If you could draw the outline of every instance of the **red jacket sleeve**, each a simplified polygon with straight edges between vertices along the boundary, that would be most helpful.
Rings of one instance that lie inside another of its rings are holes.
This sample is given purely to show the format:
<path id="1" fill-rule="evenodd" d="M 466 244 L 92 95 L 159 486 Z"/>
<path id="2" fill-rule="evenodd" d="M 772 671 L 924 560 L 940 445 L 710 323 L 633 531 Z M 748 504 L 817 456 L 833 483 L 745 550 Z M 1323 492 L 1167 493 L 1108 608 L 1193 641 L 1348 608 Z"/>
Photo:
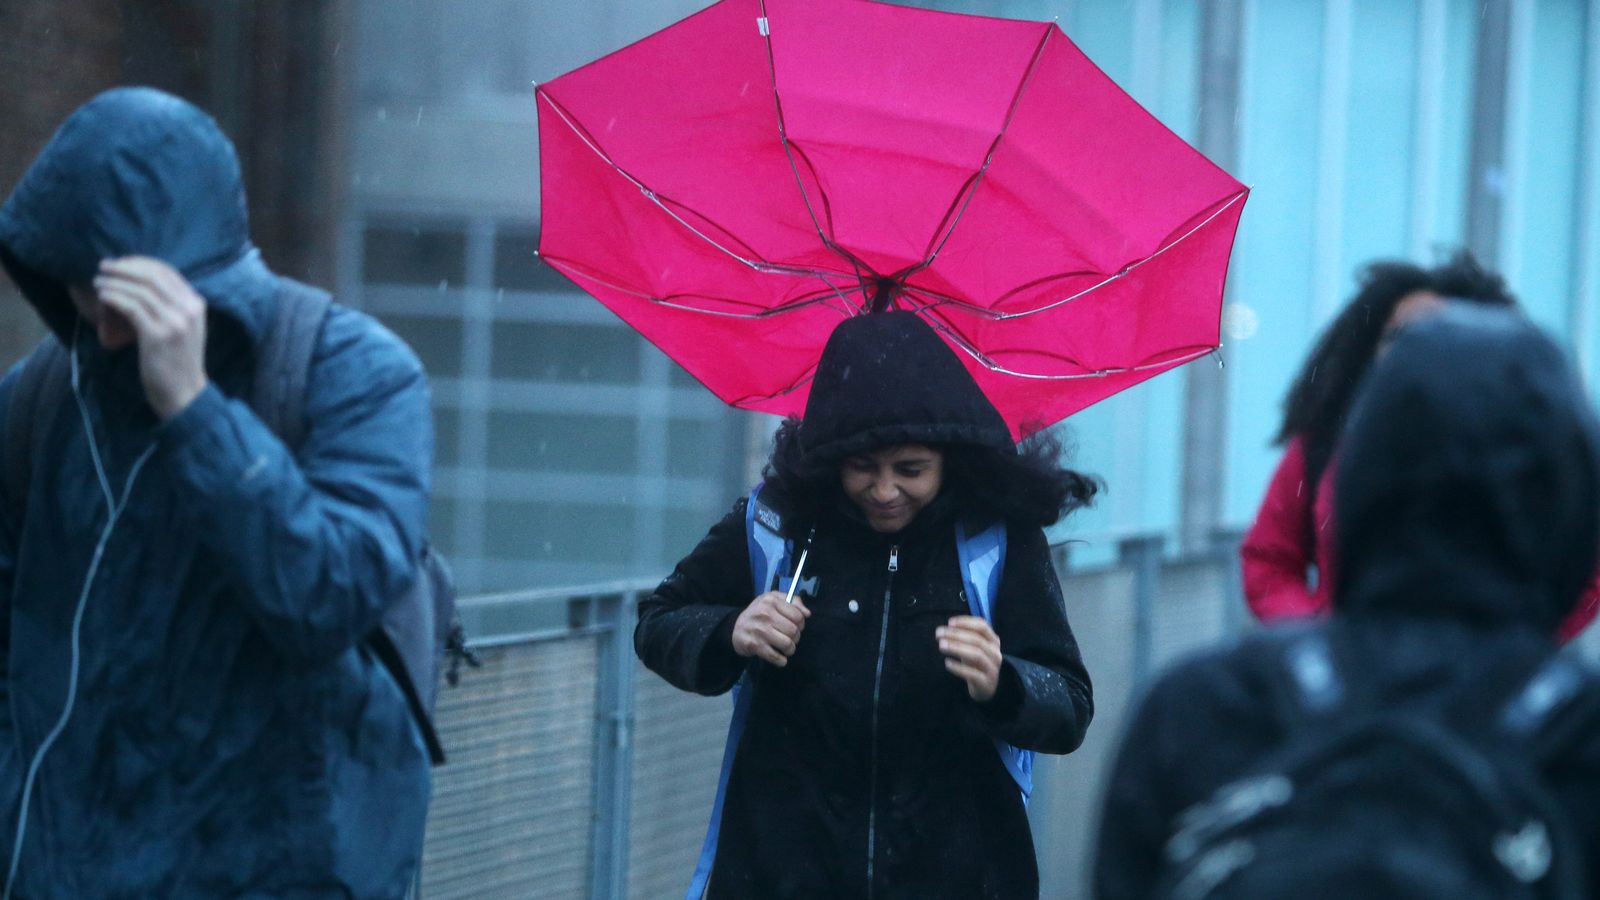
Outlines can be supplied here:
<path id="1" fill-rule="evenodd" d="M 1565 644 L 1578 636 L 1593 622 L 1600 607 L 1600 572 L 1597 572 L 1577 604 L 1562 623 L 1558 631 L 1558 638 L 1561 643 Z"/>
<path id="2" fill-rule="evenodd" d="M 1304 450 L 1297 437 L 1288 446 L 1270 482 L 1254 523 L 1242 543 L 1241 554 L 1244 593 L 1250 609 L 1261 620 L 1314 615 L 1320 611 L 1307 582 L 1307 568 L 1315 559 L 1315 539 L 1311 524 L 1315 490 L 1306 483 Z"/>

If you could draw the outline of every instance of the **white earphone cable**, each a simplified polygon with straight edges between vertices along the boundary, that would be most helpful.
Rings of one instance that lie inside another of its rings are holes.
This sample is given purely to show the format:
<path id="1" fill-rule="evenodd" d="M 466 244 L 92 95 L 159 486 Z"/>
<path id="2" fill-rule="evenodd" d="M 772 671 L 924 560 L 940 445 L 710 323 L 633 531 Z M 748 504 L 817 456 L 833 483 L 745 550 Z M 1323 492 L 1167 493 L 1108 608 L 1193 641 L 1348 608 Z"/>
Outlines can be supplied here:
<path id="1" fill-rule="evenodd" d="M 25 838 L 32 792 L 38 773 L 46 754 L 68 724 L 76 701 L 80 669 L 81 627 L 87 603 L 106 548 L 129 498 L 138 475 L 155 450 L 154 444 L 145 449 L 135 461 L 128 474 L 120 501 L 114 495 L 98 449 L 90 416 L 79 387 L 79 366 L 76 352 L 77 334 L 76 329 L 70 351 L 72 393 L 83 421 L 92 462 L 107 504 L 107 520 L 94 550 L 72 620 L 70 646 L 70 665 L 67 694 L 62 713 L 35 753 L 28 769 L 20 799 L 16 835 L 1 900 L 10 900 Z"/>

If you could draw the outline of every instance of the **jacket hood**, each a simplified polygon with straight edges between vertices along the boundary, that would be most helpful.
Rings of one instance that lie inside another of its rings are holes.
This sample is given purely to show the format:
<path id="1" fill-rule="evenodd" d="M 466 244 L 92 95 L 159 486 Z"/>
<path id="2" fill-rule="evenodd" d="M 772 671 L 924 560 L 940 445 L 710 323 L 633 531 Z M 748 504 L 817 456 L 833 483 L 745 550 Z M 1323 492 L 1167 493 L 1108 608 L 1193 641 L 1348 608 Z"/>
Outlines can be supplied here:
<path id="1" fill-rule="evenodd" d="M 801 444 L 807 466 L 826 466 L 859 452 L 902 443 L 980 445 L 1015 453 L 1008 427 L 955 353 L 917 314 L 905 310 L 850 317 L 835 328 L 823 350 L 808 400 L 801 432 Z"/>
<path id="2" fill-rule="evenodd" d="M 1551 634 L 1576 603 L 1593 570 L 1600 541 L 1600 432 L 1585 392 L 1558 346 L 1515 311 L 1453 303 L 1448 309 L 1406 328 L 1372 369 L 1343 441 L 1335 492 L 1337 556 L 1340 566 L 1333 605 L 1342 613 L 1394 613 L 1449 617 L 1488 627 L 1527 625 Z"/>
<path id="3" fill-rule="evenodd" d="M 78 318 L 64 286 L 91 280 L 102 259 L 130 255 L 158 257 L 180 271 L 213 308 L 236 320 L 255 341 L 271 326 L 270 305 L 276 282 L 250 241 L 240 167 L 232 146 L 212 118 L 188 102 L 155 89 L 138 87 L 107 90 L 75 111 L 61 126 L 0 209 L 0 262 L 45 323 L 66 342 Z"/>

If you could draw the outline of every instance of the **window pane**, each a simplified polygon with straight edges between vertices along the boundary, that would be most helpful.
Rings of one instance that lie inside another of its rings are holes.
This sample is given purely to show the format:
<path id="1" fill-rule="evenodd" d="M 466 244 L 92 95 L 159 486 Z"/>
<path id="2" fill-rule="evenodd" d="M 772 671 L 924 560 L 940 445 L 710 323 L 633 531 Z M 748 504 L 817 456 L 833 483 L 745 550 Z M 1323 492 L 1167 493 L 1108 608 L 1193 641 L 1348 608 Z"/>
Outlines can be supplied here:
<path id="1" fill-rule="evenodd" d="M 556 414 L 497 412 L 490 414 L 488 455 L 490 468 L 571 472 L 630 473 L 635 470 L 637 454 L 635 424 L 633 418 Z"/>
<path id="2" fill-rule="evenodd" d="M 625 326 L 568 325 L 536 323 L 499 323 L 494 327 L 492 373 L 497 378 L 586 383 L 636 384 L 640 379 L 639 338 Z"/>
<path id="3" fill-rule="evenodd" d="M 452 499 L 435 496 L 430 501 L 428 520 L 429 539 L 444 555 L 449 556 L 454 548 L 456 504 Z"/>
<path id="4" fill-rule="evenodd" d="M 460 320 L 388 315 L 382 317 L 383 323 L 398 335 L 417 353 L 429 375 L 453 377 L 462 374 L 463 328 Z"/>
<path id="5" fill-rule="evenodd" d="M 455 466 L 459 461 L 459 441 L 460 411 L 455 408 L 436 405 L 433 412 L 435 439 L 434 458 L 435 466 Z"/>
<path id="6" fill-rule="evenodd" d="M 458 286 L 465 284 L 465 236 L 460 230 L 416 227 L 371 227 L 365 235 L 363 279 L 368 283 L 383 284 L 436 285 L 443 284 Z"/>
<path id="7" fill-rule="evenodd" d="M 486 509 L 486 548 L 490 557 L 541 561 L 615 563 L 628 562 L 633 552 L 634 512 L 626 507 L 593 507 L 553 503 L 491 502 Z"/>
<path id="8" fill-rule="evenodd" d="M 494 287 L 510 290 L 549 292 L 577 292 L 578 288 L 573 283 L 536 256 L 537 235 L 529 233 L 502 234 L 496 236 L 494 262 Z"/>
<path id="9" fill-rule="evenodd" d="M 712 422 L 679 420 L 670 422 L 668 428 L 667 470 L 669 475 L 679 477 L 714 477 L 725 474 L 727 461 L 726 454 L 725 429 Z"/>

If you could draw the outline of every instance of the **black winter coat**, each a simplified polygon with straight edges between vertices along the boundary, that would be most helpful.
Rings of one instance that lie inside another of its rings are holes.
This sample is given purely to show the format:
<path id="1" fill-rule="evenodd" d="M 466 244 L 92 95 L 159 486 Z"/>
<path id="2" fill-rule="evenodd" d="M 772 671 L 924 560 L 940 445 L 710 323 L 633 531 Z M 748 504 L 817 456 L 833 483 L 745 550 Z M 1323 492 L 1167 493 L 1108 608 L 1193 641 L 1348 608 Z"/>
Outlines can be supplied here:
<path id="1" fill-rule="evenodd" d="M 754 596 L 741 500 L 642 604 L 634 645 L 645 664 L 677 687 L 708 695 L 726 692 L 749 670 L 754 692 L 748 723 L 731 772 L 709 898 L 866 898 L 1030 898 L 1038 896 L 1037 868 L 1024 803 L 992 743 L 995 736 L 1024 749 L 1065 754 L 1079 746 L 1092 714 L 1092 690 L 1066 615 L 1042 530 L 1012 528 L 993 620 L 1006 658 L 996 696 L 985 705 L 970 701 L 963 682 L 945 670 L 933 631 L 954 616 L 968 614 L 954 537 L 954 511 L 942 496 L 898 534 L 879 534 L 845 509 L 822 515 L 805 575 L 818 578 L 799 647 L 784 669 L 739 658 L 730 644 L 734 620 Z"/>
<path id="2" fill-rule="evenodd" d="M 1342 444 L 1336 496 L 1337 556 L 1342 565 L 1327 629 L 1337 668 L 1352 698 L 1363 706 L 1447 723 L 1460 729 L 1485 728 L 1555 649 L 1549 639 L 1586 585 L 1600 541 L 1600 433 L 1583 390 L 1555 345 L 1512 312 L 1455 310 L 1406 328 L 1374 370 Z M 1161 876 L 1165 845 L 1181 812 L 1243 775 L 1286 741 L 1283 718 L 1275 704 L 1287 679 L 1278 635 L 1267 634 L 1187 662 L 1162 676 L 1133 719 L 1108 786 L 1094 881 L 1098 900 L 1147 898 Z M 1533 756 L 1555 798 L 1565 806 L 1579 846 L 1591 857 L 1600 843 L 1600 687 L 1591 686 L 1541 736 Z M 1325 896 L 1309 884 L 1299 900 Z M 1387 900 L 1390 895 L 1373 888 L 1363 898 Z M 1592 857 L 1589 877 L 1600 877 Z"/>

